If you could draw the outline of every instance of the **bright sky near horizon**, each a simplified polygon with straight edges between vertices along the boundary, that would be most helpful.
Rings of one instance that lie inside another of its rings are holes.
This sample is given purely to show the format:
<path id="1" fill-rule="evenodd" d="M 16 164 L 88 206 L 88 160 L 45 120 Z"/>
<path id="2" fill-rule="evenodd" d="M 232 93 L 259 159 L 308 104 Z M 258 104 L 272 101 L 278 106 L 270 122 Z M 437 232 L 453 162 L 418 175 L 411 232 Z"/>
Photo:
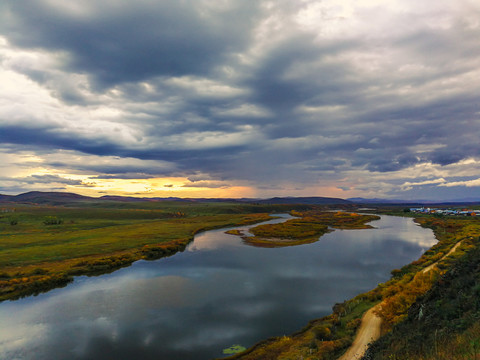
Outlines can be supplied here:
<path id="1" fill-rule="evenodd" d="M 141 196 L 224 197 L 315 196 L 390 198 L 442 200 L 480 197 L 480 2 L 476 0 L 355 0 L 270 0 L 173 0 L 101 1 L 25 0 L 0 3 L 0 194 L 16 194 L 32 190 L 74 192 L 94 196 L 113 194 Z"/>

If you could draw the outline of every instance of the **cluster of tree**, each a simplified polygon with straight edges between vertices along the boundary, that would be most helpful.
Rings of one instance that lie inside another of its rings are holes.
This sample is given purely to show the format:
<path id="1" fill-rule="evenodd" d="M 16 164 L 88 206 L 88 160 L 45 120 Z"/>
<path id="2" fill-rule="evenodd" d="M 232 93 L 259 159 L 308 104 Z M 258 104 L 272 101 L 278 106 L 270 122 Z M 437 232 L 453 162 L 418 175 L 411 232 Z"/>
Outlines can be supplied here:
<path id="1" fill-rule="evenodd" d="M 107 257 L 88 259 L 82 260 L 73 265 L 67 272 L 70 275 L 96 275 L 101 274 L 108 273 L 123 267 L 128 266 L 135 261 L 135 257 L 130 254 L 124 254 L 115 256 L 114 255 Z"/>
<path id="2" fill-rule="evenodd" d="M 0 301 L 8 299 L 16 299 L 27 296 L 34 295 L 51 290 L 51 289 L 66 286 L 69 282 L 73 281 L 73 276 L 64 273 L 51 275 L 46 273 L 36 275 L 22 276 L 22 274 L 18 274 L 13 276 L 3 277 L 3 280 L 0 280 Z"/>
<path id="3" fill-rule="evenodd" d="M 146 245 L 141 249 L 142 257 L 148 260 L 158 259 L 163 257 L 170 256 L 178 252 L 184 251 L 189 241 L 190 240 L 175 240 L 164 244 L 150 245 Z"/>

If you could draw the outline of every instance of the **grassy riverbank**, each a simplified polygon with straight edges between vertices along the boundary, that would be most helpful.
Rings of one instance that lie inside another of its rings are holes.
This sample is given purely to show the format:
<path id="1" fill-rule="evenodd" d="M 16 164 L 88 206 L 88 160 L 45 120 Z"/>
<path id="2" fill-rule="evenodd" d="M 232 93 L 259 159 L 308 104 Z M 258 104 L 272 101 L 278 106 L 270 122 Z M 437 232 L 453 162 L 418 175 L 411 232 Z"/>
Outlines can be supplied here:
<path id="1" fill-rule="evenodd" d="M 267 212 L 291 210 L 293 206 L 216 203 L 203 204 L 174 202 L 136 203 L 108 202 L 104 204 L 89 203 L 72 206 L 20 205 L 10 206 L 11 211 L 2 213 L 0 217 L 0 300 L 13 299 L 49 290 L 53 288 L 66 285 L 76 275 L 95 275 L 110 272 L 140 259 L 156 259 L 182 251 L 199 231 L 223 227 L 256 223 L 270 218 Z"/>
<path id="2" fill-rule="evenodd" d="M 480 283 L 480 269 L 478 265 L 480 258 L 479 240 L 480 232 L 480 220 L 475 218 L 441 218 L 430 216 L 424 216 L 415 220 L 422 226 L 431 228 L 439 241 L 419 259 L 401 268 L 392 270 L 392 279 L 372 290 L 340 304 L 335 304 L 331 315 L 313 321 L 301 331 L 292 335 L 269 339 L 261 342 L 242 353 L 228 358 L 237 360 L 270 359 L 293 359 L 328 360 L 338 359 L 352 343 L 364 312 L 376 304 L 382 303 L 382 309 L 379 314 L 382 319 L 382 336 L 370 352 L 368 359 L 449 359 L 464 358 L 475 351 L 480 354 L 480 302 L 478 302 L 478 287 Z M 413 331 L 421 310 L 423 315 L 428 307 L 436 307 L 435 311 L 429 310 L 430 316 L 442 318 L 440 330 L 433 328 L 439 325 L 439 321 L 433 321 L 431 317 L 425 317 L 424 334 L 420 331 Z M 456 286 L 445 285 L 445 279 L 456 278 L 449 283 Z M 402 349 L 408 343 L 407 352 Z M 457 245 L 453 254 L 449 252 Z M 462 299 L 467 299 L 465 307 Z M 440 333 L 443 339 L 439 340 Z M 423 341 L 423 335 L 427 341 Z"/>

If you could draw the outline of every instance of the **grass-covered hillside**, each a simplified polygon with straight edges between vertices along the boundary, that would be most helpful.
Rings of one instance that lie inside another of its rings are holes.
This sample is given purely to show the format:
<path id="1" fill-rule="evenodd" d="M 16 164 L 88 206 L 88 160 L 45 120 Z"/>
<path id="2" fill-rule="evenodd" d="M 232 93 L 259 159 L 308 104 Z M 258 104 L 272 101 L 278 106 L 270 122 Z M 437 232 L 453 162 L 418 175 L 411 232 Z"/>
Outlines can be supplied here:
<path id="1" fill-rule="evenodd" d="M 480 359 L 480 248 L 476 247 L 455 262 L 447 272 L 442 276 L 438 280 L 426 294 L 418 299 L 408 310 L 406 319 L 394 327 L 392 331 L 387 334 L 373 345 L 365 359 L 436 359 L 440 360 L 463 359 Z"/>
<path id="2" fill-rule="evenodd" d="M 364 359 L 446 360 L 459 359 L 475 360 L 480 358 L 480 221 L 476 218 L 444 219 L 429 218 L 420 220 L 423 224 L 434 228 L 437 236 L 456 239 L 461 242 L 457 251 L 440 262 L 441 274 L 427 292 L 421 296 L 404 312 L 402 321 L 395 324 L 391 330 L 371 346 Z"/>

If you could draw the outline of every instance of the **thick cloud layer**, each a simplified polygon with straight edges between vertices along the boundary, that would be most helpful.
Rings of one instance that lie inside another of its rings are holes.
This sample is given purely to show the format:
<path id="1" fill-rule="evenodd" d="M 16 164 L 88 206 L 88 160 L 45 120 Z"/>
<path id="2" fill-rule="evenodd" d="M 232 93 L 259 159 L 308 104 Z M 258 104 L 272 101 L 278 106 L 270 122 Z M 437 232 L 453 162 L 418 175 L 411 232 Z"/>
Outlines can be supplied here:
<path id="1" fill-rule="evenodd" d="M 185 179 L 176 190 L 190 188 L 200 189 L 243 187 L 242 196 L 309 195 L 447 199 L 457 197 L 480 197 L 479 177 L 480 89 L 480 5 L 475 1 L 391 1 L 276 1 L 139 1 L 129 4 L 117 0 L 74 3 L 52 0 L 5 2 L 0 7 L 0 104 L 0 158 L 4 159 L 0 191 L 9 193 L 32 188 L 61 188 L 70 190 L 101 187 L 101 179 Z"/>

